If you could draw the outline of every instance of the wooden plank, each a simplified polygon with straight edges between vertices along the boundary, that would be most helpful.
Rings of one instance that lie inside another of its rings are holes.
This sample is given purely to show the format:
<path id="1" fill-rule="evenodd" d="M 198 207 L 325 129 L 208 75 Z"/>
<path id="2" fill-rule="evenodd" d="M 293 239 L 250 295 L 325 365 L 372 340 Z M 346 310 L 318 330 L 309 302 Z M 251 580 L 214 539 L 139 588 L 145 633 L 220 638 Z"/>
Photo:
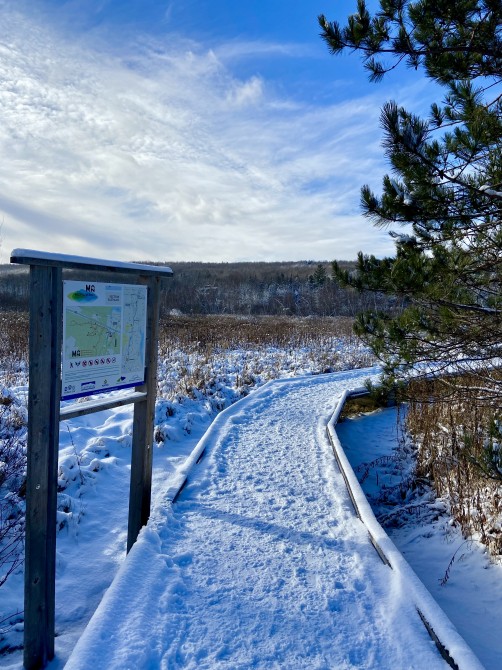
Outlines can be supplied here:
<path id="1" fill-rule="evenodd" d="M 135 405 L 133 423 L 133 438 L 131 462 L 131 472 L 129 509 L 127 551 L 129 551 L 136 540 L 140 530 L 147 522 L 150 514 L 152 470 L 154 417 L 157 383 L 157 368 L 159 325 L 160 281 L 157 277 L 150 278 L 143 277 L 140 281 L 148 286 L 147 328 L 146 339 L 146 372 L 144 385 L 137 387 L 137 391 L 147 392 L 148 396 L 146 402 Z"/>
<path id="2" fill-rule="evenodd" d="M 30 271 L 30 354 L 28 410 L 29 414 L 28 438 L 26 506 L 24 662 L 25 669 L 32 670 L 42 667 L 54 656 L 56 526 L 59 425 L 62 286 L 61 268 L 31 266 Z"/>
<path id="3" fill-rule="evenodd" d="M 60 420 L 66 420 L 86 415 L 92 413 L 126 405 L 145 401 L 147 397 L 147 393 L 134 391 L 125 395 L 120 396 L 116 398 L 106 399 L 100 399 L 92 401 L 88 401 L 81 403 L 73 403 L 60 409 Z"/>
<path id="4" fill-rule="evenodd" d="M 49 267 L 56 267 L 72 269 L 79 269 L 97 271 L 101 272 L 106 271 L 113 273 L 169 277 L 173 275 L 172 270 L 166 266 L 159 266 L 136 263 L 131 263 L 109 260 L 59 254 L 23 249 L 14 249 L 11 254 L 10 263 L 27 264 L 31 266 L 37 265 Z"/>

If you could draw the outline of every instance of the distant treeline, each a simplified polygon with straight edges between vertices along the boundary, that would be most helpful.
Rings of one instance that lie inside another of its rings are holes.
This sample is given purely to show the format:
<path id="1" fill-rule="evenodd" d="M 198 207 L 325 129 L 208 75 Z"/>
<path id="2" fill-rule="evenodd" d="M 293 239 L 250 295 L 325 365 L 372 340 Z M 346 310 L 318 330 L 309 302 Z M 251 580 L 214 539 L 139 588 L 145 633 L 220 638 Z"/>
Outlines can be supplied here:
<path id="1" fill-rule="evenodd" d="M 392 308 L 392 301 L 379 295 L 367 293 L 361 294 L 350 288 L 342 288 L 331 277 L 331 263 L 325 262 L 302 261 L 298 262 L 256 262 L 222 263 L 184 262 L 165 263 L 174 271 L 174 276 L 163 281 L 161 308 L 163 315 L 175 309 L 183 314 L 297 315 L 302 316 L 353 316 L 362 310 L 375 308 L 386 309 Z M 0 300 L 3 308 L 27 309 L 29 292 L 28 268 L 0 265 Z M 111 276 L 92 274 L 93 281 L 109 281 Z M 355 266 L 354 262 L 342 261 L 340 265 L 349 269 Z M 130 275 L 119 279 L 126 283 L 131 281 Z M 74 274 L 68 273 L 67 278 L 75 278 Z M 115 274 L 112 279 L 116 281 L 120 278 Z"/>

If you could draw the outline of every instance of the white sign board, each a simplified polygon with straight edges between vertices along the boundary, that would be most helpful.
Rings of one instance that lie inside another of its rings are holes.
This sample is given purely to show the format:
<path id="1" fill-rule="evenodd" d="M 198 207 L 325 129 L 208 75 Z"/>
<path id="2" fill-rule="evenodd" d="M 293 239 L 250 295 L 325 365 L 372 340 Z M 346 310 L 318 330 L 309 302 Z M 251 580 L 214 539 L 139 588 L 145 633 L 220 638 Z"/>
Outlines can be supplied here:
<path id="1" fill-rule="evenodd" d="M 146 325 L 147 287 L 138 285 L 97 283 L 73 281 L 63 281 L 63 340 L 62 363 L 62 399 L 69 399 L 129 387 L 141 385 L 145 378 L 145 349 Z"/>

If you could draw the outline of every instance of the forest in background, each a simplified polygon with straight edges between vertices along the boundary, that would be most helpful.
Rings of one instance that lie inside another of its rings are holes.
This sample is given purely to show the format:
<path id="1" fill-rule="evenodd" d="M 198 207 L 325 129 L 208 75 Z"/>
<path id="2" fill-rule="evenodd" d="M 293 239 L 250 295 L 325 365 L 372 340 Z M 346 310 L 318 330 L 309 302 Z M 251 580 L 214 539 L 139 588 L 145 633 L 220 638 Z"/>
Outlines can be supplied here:
<path id="1" fill-rule="evenodd" d="M 392 309 L 396 304 L 396 299 L 369 292 L 359 292 L 350 287 L 342 287 L 331 275 L 331 263 L 311 261 L 293 262 L 255 262 L 221 263 L 186 262 L 165 263 L 174 271 L 174 276 L 163 281 L 161 304 L 162 315 L 171 313 L 189 315 L 195 314 L 220 315 L 227 314 L 276 316 L 281 315 L 312 316 L 342 316 L 353 317 L 362 310 L 379 308 Z M 0 304 L 4 308 L 27 310 L 29 291 L 28 268 L 0 264 Z M 110 281 L 110 274 L 92 273 L 93 281 Z M 356 266 L 354 262 L 342 261 L 338 264 L 349 271 Z M 130 277 L 124 276 L 124 283 L 131 282 Z M 121 280 L 118 275 L 114 275 L 114 281 Z M 67 278 L 75 278 L 69 272 Z"/>

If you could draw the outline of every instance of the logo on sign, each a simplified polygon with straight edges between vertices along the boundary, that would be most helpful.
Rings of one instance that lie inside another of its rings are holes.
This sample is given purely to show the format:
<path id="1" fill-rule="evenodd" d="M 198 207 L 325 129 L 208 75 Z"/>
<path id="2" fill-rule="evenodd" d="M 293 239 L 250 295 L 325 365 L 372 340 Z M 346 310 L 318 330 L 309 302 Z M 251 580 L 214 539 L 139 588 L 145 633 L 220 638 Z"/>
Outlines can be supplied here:
<path id="1" fill-rule="evenodd" d="M 92 283 L 88 285 L 86 285 L 85 289 L 80 289 L 68 294 L 68 298 L 76 302 L 91 302 L 97 299 L 97 297 L 95 294 L 95 287 Z"/>

